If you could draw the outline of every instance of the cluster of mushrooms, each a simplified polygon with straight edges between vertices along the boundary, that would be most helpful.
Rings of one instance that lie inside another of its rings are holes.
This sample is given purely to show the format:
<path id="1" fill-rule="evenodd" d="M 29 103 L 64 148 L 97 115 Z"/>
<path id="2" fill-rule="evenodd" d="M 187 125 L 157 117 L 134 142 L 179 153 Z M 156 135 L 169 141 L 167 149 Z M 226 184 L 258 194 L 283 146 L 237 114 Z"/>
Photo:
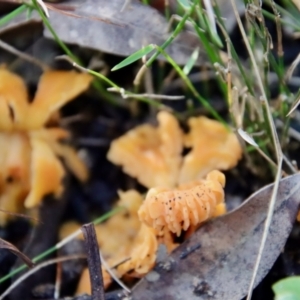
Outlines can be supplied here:
<path id="1" fill-rule="evenodd" d="M 122 167 L 125 173 L 138 180 L 148 191 L 145 198 L 136 190 L 120 191 L 118 204 L 126 208 L 124 212 L 114 216 L 106 222 L 97 226 L 99 248 L 110 267 L 114 270 L 116 276 L 125 280 L 142 277 L 152 269 L 155 264 L 159 245 L 165 245 L 169 252 L 176 248 L 176 237 L 181 236 L 187 237 L 203 222 L 226 212 L 224 197 L 225 175 L 219 171 L 234 168 L 242 155 L 242 149 L 235 134 L 222 124 L 202 116 L 188 119 L 189 133 L 184 133 L 174 115 L 166 111 L 160 111 L 157 115 L 158 126 L 143 124 L 131 130 L 111 143 L 107 158 L 111 162 Z M 65 142 L 71 137 L 68 131 L 59 127 L 59 109 L 88 88 L 92 80 L 91 75 L 65 71 L 47 71 L 42 75 L 34 98 L 30 100 L 24 81 L 17 75 L 2 67 L 0 71 L 0 159 L 2 167 L 0 171 L 0 209 L 14 213 L 39 206 L 45 195 L 52 194 L 58 198 L 64 192 L 63 180 L 66 174 L 66 168 L 76 176 L 80 181 L 85 182 L 88 178 L 88 170 L 72 147 Z M 90 293 L 88 270 L 85 268 L 79 283 L 77 293 Z M 103 268 L 102 272 L 106 288 L 110 285 L 112 280 L 108 272 Z M 5 225 L 10 214 L 1 214 L 0 225 Z M 185 148 L 190 150 L 186 155 L 181 154 Z M 71 224 L 65 224 L 64 230 Z"/>
<path id="2" fill-rule="evenodd" d="M 225 213 L 226 209 L 224 196 L 225 176 L 218 170 L 227 170 L 234 167 L 242 156 L 242 149 L 236 135 L 219 122 L 203 117 L 193 117 L 189 119 L 188 124 L 190 129 L 187 135 L 183 133 L 176 118 L 170 113 L 166 111 L 160 111 L 157 116 L 158 126 L 144 124 L 132 129 L 122 136 L 112 142 L 107 156 L 108 160 L 117 165 L 121 166 L 124 172 L 135 178 L 148 189 L 145 199 L 140 193 L 134 190 L 119 193 L 120 199 L 118 204 L 128 209 L 124 213 L 114 216 L 104 224 L 97 225 L 98 239 L 102 254 L 117 277 L 127 280 L 143 277 L 154 267 L 159 245 L 164 245 L 170 253 L 178 246 L 175 241 L 176 237 L 183 235 L 187 237 L 205 221 Z M 87 268 L 83 273 L 78 287 L 77 294 L 91 292 Z M 104 268 L 102 269 L 105 287 L 109 286 L 113 280 Z M 190 148 L 189 154 L 182 155 L 184 148 Z"/>

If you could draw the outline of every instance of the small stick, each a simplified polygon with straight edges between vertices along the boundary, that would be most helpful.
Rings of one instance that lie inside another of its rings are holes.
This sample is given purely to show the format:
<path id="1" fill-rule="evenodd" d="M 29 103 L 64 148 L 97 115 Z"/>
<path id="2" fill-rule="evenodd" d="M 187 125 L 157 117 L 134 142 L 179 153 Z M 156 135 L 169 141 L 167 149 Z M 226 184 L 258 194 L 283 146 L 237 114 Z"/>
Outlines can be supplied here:
<path id="1" fill-rule="evenodd" d="M 59 299 L 60 297 L 60 293 L 62 278 L 62 265 L 59 261 L 59 263 L 57 263 L 56 270 L 56 277 L 55 284 L 54 299 Z"/>
<path id="2" fill-rule="evenodd" d="M 24 274 L 13 282 L 0 296 L 0 300 L 2 300 L 13 290 L 26 279 L 35 273 L 43 268 L 53 264 L 70 260 L 75 259 L 85 258 L 85 256 L 79 255 L 70 255 L 72 256 L 68 256 L 60 257 L 46 261 L 36 266 Z"/>
<path id="3" fill-rule="evenodd" d="M 90 277 L 91 286 L 92 292 L 92 300 L 105 300 L 105 297 L 103 281 L 101 263 L 99 252 L 99 247 L 97 241 L 95 229 L 93 223 L 82 225 L 81 229 L 83 233 L 84 237 L 85 245 L 87 253 L 87 259 Z"/>
<path id="4" fill-rule="evenodd" d="M 1 40 L 0 41 L 0 48 L 4 49 L 4 50 L 13 54 L 19 57 L 24 60 L 36 65 L 42 69 L 44 71 L 50 70 L 50 67 L 41 61 L 30 55 L 22 52 Z"/>

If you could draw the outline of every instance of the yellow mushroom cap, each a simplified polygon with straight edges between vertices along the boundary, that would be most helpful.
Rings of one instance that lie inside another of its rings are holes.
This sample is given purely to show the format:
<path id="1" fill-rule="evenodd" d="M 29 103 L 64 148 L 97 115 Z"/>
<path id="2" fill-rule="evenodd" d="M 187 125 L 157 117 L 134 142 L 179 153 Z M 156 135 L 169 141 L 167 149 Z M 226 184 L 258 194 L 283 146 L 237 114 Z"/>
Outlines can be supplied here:
<path id="1" fill-rule="evenodd" d="M 123 167 L 123 171 L 131 176 L 136 178 L 140 183 L 149 188 L 157 186 L 165 186 L 172 187 L 176 184 L 182 159 L 181 154 L 183 146 L 182 141 L 182 133 L 178 123 L 174 116 L 167 112 L 162 111 L 157 115 L 159 126 L 155 127 L 150 125 L 141 125 L 129 131 L 124 135 L 113 141 L 107 155 L 108 160 Z"/>
<path id="2" fill-rule="evenodd" d="M 63 189 L 62 181 L 65 174 L 64 168 L 59 158 L 63 158 L 69 168 L 79 180 L 85 181 L 88 177 L 87 169 L 73 148 L 61 143 L 61 139 L 69 137 L 69 132 L 60 128 L 44 128 L 47 122 L 62 106 L 87 89 L 93 78 L 90 74 L 83 74 L 72 71 L 46 71 L 41 77 L 36 94 L 32 102 L 29 101 L 25 83 L 21 77 L 4 68 L 0 68 L 0 160 L 2 167 L 0 171 L 0 207 L 16 213 L 21 208 L 23 201 L 28 209 L 38 205 L 47 194 L 52 194 L 56 197 L 60 196 Z M 3 218 L 1 224 L 5 223 Z"/>
<path id="3" fill-rule="evenodd" d="M 113 256 L 118 253 L 127 253 L 132 246 L 132 243 L 138 232 L 140 227 L 140 222 L 138 217 L 137 212 L 143 201 L 142 195 L 138 192 L 134 190 L 129 190 L 125 192 L 123 191 L 118 191 L 120 199 L 118 202 L 118 206 L 125 207 L 124 211 L 121 212 L 111 217 L 110 219 L 103 223 L 98 225 L 95 227 L 97 234 L 98 243 L 105 258 Z"/>
<path id="4" fill-rule="evenodd" d="M 138 213 L 140 220 L 160 233 L 165 230 L 171 231 L 179 236 L 183 230 L 187 230 L 191 225 L 195 226 L 216 215 L 215 214 L 216 208 L 219 204 L 224 203 L 224 192 L 223 188 L 225 181 L 224 175 L 218 171 L 213 171 L 213 173 L 209 173 L 206 179 L 199 180 L 191 183 L 179 186 L 177 189 L 171 189 L 153 188 L 149 190 L 145 200 L 139 210 Z"/>
<path id="5" fill-rule="evenodd" d="M 91 75 L 84 73 L 80 73 L 73 71 L 54 71 L 47 71 L 41 76 L 36 94 L 32 102 L 29 107 L 29 113 L 24 125 L 28 130 L 39 129 L 44 126 L 51 116 L 54 113 L 64 105 L 69 102 L 88 88 L 93 78 Z"/>
<path id="6" fill-rule="evenodd" d="M 17 75 L 2 67 L 0 70 L 0 116 L 1 114 L 0 123 L 0 131 L 10 131 L 14 129 L 16 125 L 19 126 L 24 123 L 26 116 L 28 108 L 28 97 L 26 85 L 21 77 Z"/>
<path id="7" fill-rule="evenodd" d="M 142 224 L 138 233 L 132 245 L 132 248 L 128 256 L 130 259 L 122 264 L 117 268 L 117 273 L 120 277 L 129 272 L 130 270 L 130 276 L 136 277 L 140 277 L 148 273 L 154 266 L 156 259 L 156 255 L 158 244 L 155 233 L 154 229 L 149 227 L 144 224 Z"/>
<path id="8" fill-rule="evenodd" d="M 57 158 L 49 146 L 45 141 L 35 138 L 31 138 L 30 142 L 31 144 L 32 157 L 31 158 L 31 188 L 29 194 L 25 200 L 25 205 L 28 209 L 37 205 L 42 201 L 43 197 L 49 194 L 54 194 L 55 198 L 56 197 L 60 196 L 63 190 L 63 179 L 65 175 L 64 169 L 61 163 Z"/>
<path id="9" fill-rule="evenodd" d="M 235 167 L 242 155 L 242 149 L 240 144 L 236 135 L 219 122 L 205 117 L 194 117 L 189 119 L 188 123 L 191 131 L 185 136 L 185 146 L 192 149 L 184 158 L 179 177 L 179 184 L 203 178 L 212 170 L 226 170 Z"/>

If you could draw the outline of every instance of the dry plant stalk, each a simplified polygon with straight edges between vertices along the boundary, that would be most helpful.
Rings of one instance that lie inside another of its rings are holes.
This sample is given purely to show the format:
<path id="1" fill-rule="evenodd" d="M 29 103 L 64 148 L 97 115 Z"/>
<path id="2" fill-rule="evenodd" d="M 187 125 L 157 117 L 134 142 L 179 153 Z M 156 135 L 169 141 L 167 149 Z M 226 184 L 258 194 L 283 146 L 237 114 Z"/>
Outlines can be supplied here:
<path id="1" fill-rule="evenodd" d="M 282 164 L 283 156 L 282 151 L 277 133 L 272 114 L 267 98 L 260 72 L 243 25 L 240 17 L 238 12 L 236 4 L 234 0 L 230 0 L 236 19 L 251 61 L 257 81 L 260 93 L 260 98 L 262 105 L 265 105 L 268 121 L 271 131 L 273 140 L 274 148 L 276 152 L 277 162 L 277 168 L 275 180 L 271 198 L 269 204 L 264 230 L 261 241 L 257 257 L 253 271 L 253 275 L 250 282 L 247 300 L 251 299 L 256 277 L 259 267 L 265 245 L 269 231 L 270 226 L 272 219 L 273 213 L 275 206 L 278 189 L 282 171 Z"/>

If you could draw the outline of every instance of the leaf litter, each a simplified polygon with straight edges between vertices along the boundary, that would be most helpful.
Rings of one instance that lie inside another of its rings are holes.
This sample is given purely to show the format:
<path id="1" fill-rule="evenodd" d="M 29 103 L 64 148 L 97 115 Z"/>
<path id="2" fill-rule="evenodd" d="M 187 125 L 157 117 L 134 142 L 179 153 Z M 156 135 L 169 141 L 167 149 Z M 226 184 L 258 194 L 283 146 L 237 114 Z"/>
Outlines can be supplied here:
<path id="1" fill-rule="evenodd" d="M 176 256 L 176 254 L 180 250 L 175 250 L 174 254 L 172 254 L 168 260 L 163 264 L 165 268 L 163 269 L 166 269 L 172 273 L 172 264 L 175 264 L 177 269 L 177 262 L 179 266 L 179 269 L 181 265 L 182 266 L 180 259 L 183 261 L 188 261 L 190 256 L 192 258 L 195 253 L 199 253 L 199 251 L 203 251 L 203 246 L 205 251 L 205 238 L 204 241 L 204 247 L 200 241 L 190 246 L 188 246 L 184 249 L 182 248 L 186 245 L 189 245 L 190 241 L 197 237 L 198 233 L 198 232 L 202 232 L 201 230 L 205 231 L 205 228 L 210 228 L 211 224 L 219 224 L 218 221 L 220 222 L 223 220 L 227 220 L 226 218 L 239 213 L 242 214 L 243 210 L 243 208 L 248 206 L 246 205 L 250 203 L 251 202 L 256 203 L 260 203 L 263 201 L 255 201 L 256 198 L 260 198 L 259 193 L 260 193 L 259 191 L 257 195 L 256 193 L 252 199 L 247 202 L 238 210 L 229 214 L 224 217 L 210 222 L 205 225 L 201 226 L 200 230 L 199 228 L 196 234 L 192 235 L 192 237 L 183 243 L 178 249 L 183 249 L 180 254 L 181 255 L 177 256 L 175 262 L 174 262 L 172 257 Z M 289 202 L 290 204 L 290 199 L 292 199 L 291 202 L 292 202 L 291 206 L 288 206 L 288 209 L 285 210 L 283 219 L 284 221 L 288 219 L 287 215 L 290 213 L 289 217 L 291 218 L 285 223 L 283 220 L 283 230 L 285 227 L 286 229 L 281 232 L 280 230 L 279 232 L 279 236 L 282 237 L 283 235 L 283 242 L 281 241 L 280 240 L 281 246 L 277 248 L 276 244 L 272 243 L 275 249 L 276 248 L 273 252 L 272 257 L 268 259 L 270 260 L 263 261 L 263 266 L 265 266 L 264 264 L 265 262 L 268 264 L 264 269 L 263 271 L 267 272 L 270 267 L 274 261 L 279 252 L 279 248 L 283 245 L 291 227 L 292 222 L 294 219 L 294 212 L 297 211 L 297 207 L 299 203 L 293 197 L 293 191 L 294 190 L 290 189 L 287 194 L 288 195 L 284 195 L 284 191 L 282 191 L 282 186 L 283 182 L 285 182 L 287 186 L 287 190 L 288 189 L 294 185 L 292 184 L 290 185 L 286 183 L 290 181 L 293 183 L 295 182 L 289 177 L 281 181 L 279 188 L 279 193 L 277 198 L 277 202 L 281 203 L 280 199 L 285 199 L 285 203 L 288 205 Z M 194 277 L 192 281 L 193 291 L 193 295 L 196 295 L 195 294 L 199 297 L 203 296 L 204 297 L 219 297 L 217 296 L 221 293 L 225 293 L 226 292 L 222 291 L 221 286 L 220 287 L 221 292 L 220 293 L 218 289 L 219 287 L 218 286 L 214 286 L 214 283 L 212 284 L 213 286 L 211 286 L 211 282 L 215 282 L 214 281 L 214 277 L 218 278 L 219 274 L 218 275 L 214 269 L 211 271 L 210 269 L 206 274 L 205 271 L 206 271 L 204 266 L 203 272 L 201 271 L 199 272 L 200 267 L 197 272 L 198 276 L 197 278 Z M 251 252 L 255 253 L 255 249 L 254 245 L 259 243 L 259 239 L 256 235 L 256 233 L 261 235 L 262 228 L 261 224 L 263 223 L 263 218 L 257 216 L 261 216 L 261 214 L 256 215 L 254 213 L 253 224 L 250 226 L 249 224 L 249 228 L 244 228 L 244 224 L 240 225 L 238 228 L 242 227 L 241 228 L 246 230 L 247 229 L 251 232 L 255 233 L 252 235 L 248 233 L 248 231 L 240 233 L 243 237 L 247 236 L 249 237 L 249 240 L 253 242 L 254 241 L 250 239 L 255 239 L 255 243 L 252 243 L 249 249 L 254 250 Z M 227 259 L 228 258 L 229 263 L 231 263 L 233 267 L 236 264 L 231 261 L 225 254 L 225 258 L 221 253 L 220 258 L 215 259 L 215 257 L 212 258 L 212 257 L 208 255 L 207 261 L 210 263 L 210 267 L 216 265 L 220 269 L 224 269 L 225 271 L 226 267 Z M 139 292 L 139 286 L 145 286 L 145 280 L 146 282 L 150 281 L 156 284 L 156 288 L 157 286 L 157 280 L 154 279 L 161 279 L 159 271 L 161 270 L 158 268 L 163 266 L 159 264 L 158 265 L 154 271 L 152 271 L 152 280 L 147 280 L 151 277 L 150 276 L 146 277 L 133 293 L 133 297 L 134 296 L 139 294 L 135 294 L 135 291 Z M 215 249 L 218 244 L 217 240 L 218 239 L 210 236 L 207 243 L 211 249 Z M 283 209 L 278 209 L 277 205 L 274 212 L 273 222 L 278 222 L 274 225 L 277 225 L 278 228 L 278 225 L 279 221 L 276 221 L 279 215 L 282 214 L 283 216 Z M 249 268 L 248 264 L 246 268 L 247 271 L 245 276 L 241 276 L 241 281 L 247 275 L 251 274 L 251 270 L 253 266 Z M 261 197 L 265 197 L 269 198 L 270 192 L 270 188 L 268 188 L 268 192 L 269 193 L 265 194 L 266 193 L 264 189 L 261 191 L 262 195 Z M 226 240 L 230 240 L 231 236 L 230 235 L 226 237 L 225 233 L 224 235 L 223 233 L 223 238 L 225 239 L 225 243 L 229 241 Z M 258 282 L 264 275 L 265 274 L 261 275 L 259 272 L 257 279 Z M 244 286 L 247 284 L 244 284 L 242 289 L 243 295 L 245 294 L 245 288 Z M 113 22 L 103 22 L 111 25 L 115 25 L 117 24 L 113 24 Z M 249 139 L 249 137 L 245 138 L 245 136 L 246 132 L 243 132 L 243 133 L 245 140 Z M 171 286 L 174 290 L 176 294 L 176 286 Z M 75 17 L 75 13 L 73 16 L 69 13 L 69 17 Z M 236 242 L 240 239 L 239 237 L 234 240 Z M 55 10 L 54 9 L 50 14 L 54 12 L 53 16 L 55 14 Z M 232 299 L 237 299 L 239 298 L 234 298 L 235 296 L 234 294 L 233 298 L 229 298 Z M 229 229 L 226 234 L 228 234 L 228 232 L 231 232 L 229 227 Z M 272 224 L 271 228 L 273 231 L 273 223 Z M 267 246 L 268 248 L 271 243 L 270 242 Z M 296 184 L 295 183 L 295 188 L 298 188 Z M 241 256 L 243 255 L 238 255 L 238 259 Z M 289 196 L 292 198 L 284 198 Z M 237 246 L 237 251 L 239 251 L 239 249 Z M 254 259 L 252 259 L 252 264 L 254 261 Z M 191 271 L 193 271 L 193 269 L 191 266 Z M 259 205 L 255 208 L 258 209 Z M 246 240 L 245 244 L 248 245 Z M 246 217 L 245 211 L 244 213 L 245 217 Z M 250 219 L 250 216 L 248 216 L 248 219 Z M 256 228 L 260 228 L 257 231 Z M 242 243 L 244 240 L 242 237 Z M 253 253 L 253 257 L 256 257 Z M 279 174 L 280 169 L 277 173 Z M 249 277 L 248 279 L 247 278 L 249 284 Z M 217 235 L 217 237 L 219 237 L 220 238 L 221 237 Z M 293 176 L 295 177 L 296 176 L 297 178 L 297 175 Z M 221 247 L 223 249 L 221 244 L 220 248 Z M 85 17 L 82 19 L 86 19 Z M 255 211 L 254 209 L 253 207 L 253 211 Z M 255 226 L 252 228 L 251 226 Z M 187 277 L 190 275 L 186 275 Z M 232 261 L 236 262 L 235 260 Z M 203 274 L 200 276 L 198 275 Z M 265 202 L 268 203 L 268 201 Z M 275 204 L 278 205 L 278 203 Z M 226 246 L 228 246 L 227 243 Z M 193 272 L 190 273 L 193 274 Z M 208 278 L 208 280 L 205 279 Z M 71 42 L 72 43 L 75 41 Z M 108 52 L 111 53 L 113 52 Z M 272 237 L 272 232 L 271 235 Z M 278 244 L 279 246 L 279 241 Z M 221 294 L 224 295 L 226 294 Z"/>
<path id="2" fill-rule="evenodd" d="M 78 45 L 108 53 L 123 56 L 127 56 L 147 45 L 152 44 L 161 45 L 171 34 L 169 31 L 169 25 L 165 18 L 156 10 L 137 1 L 132 1 L 127 8 L 121 11 L 124 1 L 120 0 L 104 1 L 106 0 L 86 0 L 84 1 L 69 1 L 67 4 L 73 8 L 71 13 L 60 8 L 49 10 L 49 20 L 51 25 L 61 40 L 66 43 Z M 199 46 L 199 42 L 195 34 L 189 31 L 181 32 L 176 40 L 167 48 L 167 53 L 173 57 L 179 65 L 184 65 L 189 59 L 195 47 Z M 26 12 L 18 16 L 13 20 L 2 28 L 2 32 L 30 22 L 42 22 L 38 14 L 35 10 L 28 19 Z M 195 65 L 198 65 L 204 62 L 205 56 L 203 52 L 201 52 Z M 45 27 L 44 36 L 53 40 L 53 34 Z M 159 59 L 165 59 L 162 55 Z"/>

